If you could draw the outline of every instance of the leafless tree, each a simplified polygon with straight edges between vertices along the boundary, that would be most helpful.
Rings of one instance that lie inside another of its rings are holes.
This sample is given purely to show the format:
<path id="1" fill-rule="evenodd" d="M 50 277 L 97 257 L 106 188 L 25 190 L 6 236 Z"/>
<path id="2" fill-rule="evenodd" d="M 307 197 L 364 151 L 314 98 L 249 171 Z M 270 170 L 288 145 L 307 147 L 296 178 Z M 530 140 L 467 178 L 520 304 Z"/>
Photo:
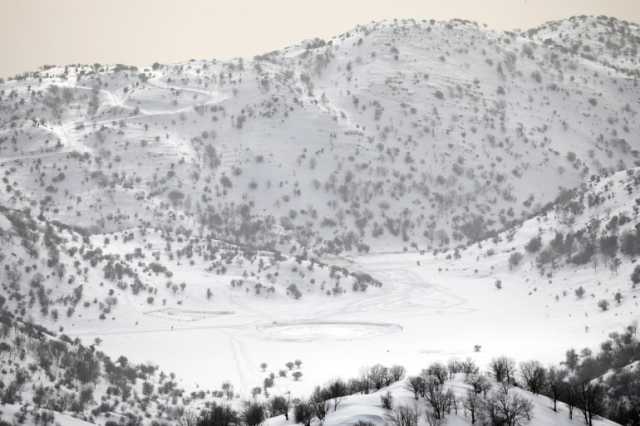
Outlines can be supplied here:
<path id="1" fill-rule="evenodd" d="M 551 367 L 547 373 L 547 381 L 546 385 L 548 396 L 550 396 L 553 401 L 553 410 L 557 412 L 557 400 L 561 397 L 562 391 L 567 375 L 567 371 L 562 369 Z"/>
<path id="2" fill-rule="evenodd" d="M 463 405 L 465 412 L 469 414 L 472 425 L 476 423 L 478 414 L 482 407 L 483 401 L 480 395 L 473 390 L 469 390 L 466 395 L 463 401 Z"/>
<path id="3" fill-rule="evenodd" d="M 484 375 L 480 374 L 472 374 L 467 377 L 466 382 L 472 386 L 474 391 L 478 394 L 482 394 L 486 398 L 489 390 L 491 389 L 492 385 L 491 381 Z"/>
<path id="4" fill-rule="evenodd" d="M 376 364 L 369 369 L 368 373 L 368 377 L 370 381 L 378 391 L 380 389 L 387 383 L 389 374 L 389 369 L 381 364 Z"/>
<path id="5" fill-rule="evenodd" d="M 515 361 L 509 358 L 502 356 L 504 357 L 494 358 L 489 365 L 495 380 L 499 383 L 504 383 L 511 384 L 513 381 L 515 369 Z"/>
<path id="6" fill-rule="evenodd" d="M 445 415 L 449 412 L 454 402 L 454 396 L 452 391 L 444 391 L 443 386 L 438 378 L 434 376 L 429 376 L 425 381 L 425 399 L 435 419 L 444 419 Z"/>
<path id="7" fill-rule="evenodd" d="M 395 426 L 418 426 L 419 412 L 417 406 L 412 407 L 406 406 L 399 406 L 394 409 L 387 417 L 389 422 Z"/>
<path id="8" fill-rule="evenodd" d="M 546 371 L 540 362 L 534 360 L 520 363 L 520 373 L 525 384 L 528 390 L 535 394 L 540 393 L 543 389 L 546 382 Z"/>
<path id="9" fill-rule="evenodd" d="M 419 396 L 424 396 L 425 390 L 425 379 L 421 376 L 413 376 L 408 379 L 407 386 L 409 390 L 413 392 L 415 400 L 418 400 Z"/>
<path id="10" fill-rule="evenodd" d="M 531 413 L 533 409 L 533 404 L 527 399 L 520 396 L 516 393 L 504 382 L 498 390 L 494 392 L 486 402 L 486 412 L 492 424 L 496 424 L 508 426 L 520 426 L 529 422 L 532 418 Z"/>
<path id="11" fill-rule="evenodd" d="M 389 373 L 393 381 L 399 381 L 403 379 L 405 375 L 406 371 L 404 367 L 399 365 L 394 365 L 389 369 Z"/>
<path id="12" fill-rule="evenodd" d="M 425 379 L 429 376 L 435 377 L 441 385 L 444 385 L 448 378 L 448 372 L 447 368 L 444 364 L 440 363 L 434 363 L 429 366 L 426 370 L 423 370 L 421 374 Z"/>

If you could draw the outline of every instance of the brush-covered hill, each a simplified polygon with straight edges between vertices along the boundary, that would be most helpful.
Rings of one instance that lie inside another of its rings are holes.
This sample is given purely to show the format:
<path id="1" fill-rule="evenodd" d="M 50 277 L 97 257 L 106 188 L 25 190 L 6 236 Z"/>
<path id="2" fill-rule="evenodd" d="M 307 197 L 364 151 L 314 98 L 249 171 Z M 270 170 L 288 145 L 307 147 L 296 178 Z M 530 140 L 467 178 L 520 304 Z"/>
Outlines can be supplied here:
<path id="1" fill-rule="evenodd" d="M 349 268 L 327 264 L 305 256 L 293 256 L 275 251 L 263 251 L 196 235 L 185 227 L 173 230 L 138 227 L 106 234 L 90 234 L 83 229 L 48 221 L 41 216 L 34 219 L 29 211 L 10 210 L 0 206 L 0 239 L 3 249 L 0 253 L 0 308 L 39 324 L 60 328 L 101 321 L 114 321 L 134 312 L 142 311 L 169 318 L 184 310 L 199 318 L 203 315 L 223 316 L 232 314 L 238 299 L 249 303 L 256 299 L 284 303 L 311 295 L 333 297 L 349 294 L 356 298 L 368 290 L 379 288 L 382 284 L 368 274 Z"/>
<path id="2" fill-rule="evenodd" d="M 37 425 L 86 425 L 90 424 L 111 425 L 138 425 L 145 424 L 164 425 L 179 424 L 186 411 L 197 411 L 206 406 L 205 399 L 222 396 L 222 391 L 186 391 L 173 373 L 165 373 L 156 365 L 132 363 L 124 355 L 114 360 L 97 348 L 98 342 L 87 346 L 64 335 L 58 337 L 44 328 L 20 320 L 0 310 L 0 423 L 4 425 L 14 424 Z"/>
<path id="3" fill-rule="evenodd" d="M 591 176 L 625 169 L 637 164 L 638 87 L 632 58 L 618 66 L 598 58 L 628 58 L 639 33 L 635 24 L 581 17 L 528 32 L 494 32 L 471 22 L 393 21 L 365 25 L 329 40 L 314 40 L 247 60 L 199 61 L 142 68 L 103 65 L 50 67 L 3 81 L 0 87 L 0 171 L 3 177 L 0 200 L 13 208 L 28 208 L 50 220 L 82 227 L 93 233 L 149 226 L 188 226 L 195 232 L 209 232 L 219 239 L 295 252 L 353 252 L 450 247 L 487 237 L 537 212 L 564 189 L 577 187 Z M 566 48 L 567 39 L 593 40 L 596 59 Z"/>
<path id="4" fill-rule="evenodd" d="M 571 327 L 580 335 L 584 346 L 593 348 L 611 332 L 637 321 L 640 291 L 640 267 L 637 262 L 640 255 L 640 169 L 633 168 L 606 176 L 594 178 L 574 190 L 564 192 L 553 202 L 544 207 L 539 214 L 516 225 L 492 238 L 462 248 L 415 257 L 419 267 L 445 282 L 460 283 L 466 286 L 462 294 L 474 299 L 481 299 L 486 306 L 497 303 L 505 312 L 511 304 L 516 304 L 521 312 L 515 325 L 523 331 L 532 325 L 525 335 L 539 328 L 543 336 L 551 332 L 547 327 Z M 538 311 L 537 315 L 527 318 L 533 311 Z M 528 337 L 524 337 L 524 342 L 534 342 Z M 549 321 L 546 327 L 541 325 L 543 321 Z M 489 312 L 487 306 L 480 311 Z"/>
<path id="5" fill-rule="evenodd" d="M 608 371 L 604 376 L 585 382 L 592 393 L 607 383 L 610 391 L 598 395 L 593 405 L 585 404 L 582 377 L 583 372 L 606 371 L 608 367 L 638 357 L 638 342 L 633 328 L 613 335 L 599 354 L 576 355 L 576 365 L 546 369 L 537 360 L 517 364 L 509 358 L 493 359 L 490 370 L 483 373 L 471 359 L 433 363 L 416 375 L 407 377 L 404 367 L 396 365 L 390 368 L 378 364 L 362 370 L 359 376 L 347 380 L 339 378 L 317 387 L 309 398 L 291 400 L 270 391 L 265 383 L 264 392 L 256 392 L 251 400 L 240 400 L 232 384 L 224 382 L 220 390 L 185 390 L 176 374 L 164 372 L 152 364 L 135 364 L 122 355 L 114 360 L 98 349 L 100 341 L 87 346 L 64 335 L 58 337 L 44 328 L 18 319 L 3 311 L 0 316 L 0 424 L 5 425 L 151 425 L 254 425 L 319 424 L 336 425 L 439 424 L 446 425 L 495 424 L 504 418 L 513 419 L 514 424 L 561 425 L 591 424 L 604 426 L 618 424 L 602 418 L 603 414 L 609 413 L 621 419 L 632 419 L 635 401 L 617 398 L 635 380 L 636 365 Z M 538 369 L 541 376 L 529 375 Z M 553 386 L 541 387 L 548 380 Z"/>
<path id="6" fill-rule="evenodd" d="M 640 95 L 637 52 L 640 30 L 636 24 L 603 17 L 575 17 L 526 31 L 497 32 L 467 21 L 398 20 L 367 24 L 328 40 L 312 40 L 249 59 L 201 60 L 139 68 L 104 64 L 53 66 L 0 81 L 0 309 L 20 325 L 5 329 L 6 350 L 0 351 L 6 385 L 15 382 L 21 398 L 2 400 L 3 416 L 35 422 L 51 421 L 42 404 L 63 424 L 73 416 L 101 424 L 126 412 L 121 420 L 176 424 L 186 403 L 174 404 L 175 393 L 158 393 L 168 382 L 145 364 L 129 369 L 79 341 L 61 341 L 63 333 L 85 339 L 101 336 L 106 353 L 124 347 L 133 358 L 174 362 L 186 378 L 218 383 L 229 378 L 245 394 L 262 385 L 266 369 L 304 358 L 304 377 L 272 376 L 273 391 L 301 394 L 314 384 L 359 365 L 402 358 L 412 369 L 441 352 L 475 356 L 481 364 L 500 354 L 537 356 L 543 362 L 556 361 L 565 345 L 595 346 L 609 333 L 638 319 L 637 286 L 640 281 L 639 173 Z M 327 416 L 327 424 L 383 423 L 376 396 L 351 396 L 343 408 Z M 69 365 L 46 357 L 62 345 L 68 362 L 94 361 L 114 375 L 84 384 Z M 535 398 L 534 411 L 543 424 L 560 424 L 543 397 Z M 42 324 L 61 334 L 55 337 L 22 322 Z M 398 400 L 407 400 L 405 387 L 391 388 Z M 450 327 L 424 327 L 436 317 Z M 459 381 L 453 391 L 466 393 L 468 385 Z M 467 418 L 455 415 L 450 424 L 466 424 Z M 539 347 L 551 335 L 562 341 Z"/>
<path id="7" fill-rule="evenodd" d="M 537 40 L 549 45 L 553 45 L 567 52 L 580 55 L 586 59 L 599 62 L 609 67 L 613 67 L 632 76 L 638 76 L 638 49 L 640 45 L 640 40 L 638 36 L 640 29 L 639 24 L 604 16 L 580 16 L 545 24 L 540 27 L 529 30 L 527 34 Z"/>

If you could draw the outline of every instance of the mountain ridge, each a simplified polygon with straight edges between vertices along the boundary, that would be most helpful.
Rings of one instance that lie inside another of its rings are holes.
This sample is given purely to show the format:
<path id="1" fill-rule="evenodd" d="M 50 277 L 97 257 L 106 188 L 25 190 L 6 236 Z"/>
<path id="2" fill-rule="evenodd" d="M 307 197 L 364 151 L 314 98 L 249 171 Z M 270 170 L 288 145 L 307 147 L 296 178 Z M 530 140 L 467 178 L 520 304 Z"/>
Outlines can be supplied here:
<path id="1" fill-rule="evenodd" d="M 316 42 L 291 57 L 286 48 L 282 54 L 263 55 L 250 62 L 199 62 L 139 72 L 120 65 L 100 73 L 83 68 L 70 75 L 71 87 L 58 86 L 54 80 L 40 93 L 41 117 L 30 118 L 16 130 L 15 124 L 3 124 L 14 145 L 18 139 L 34 140 L 49 132 L 52 145 L 21 153 L 14 147 L 3 163 L 6 176 L 8 164 L 40 160 L 36 167 L 57 168 L 55 157 L 66 155 L 62 160 L 75 185 L 64 181 L 64 172 L 50 178 L 52 183 L 16 181 L 24 206 L 35 202 L 45 207 L 45 215 L 66 222 L 86 222 L 86 226 L 119 229 L 170 212 L 169 215 L 216 230 L 220 239 L 232 228 L 253 229 L 253 244 L 330 252 L 369 250 L 379 235 L 383 245 L 449 246 L 472 240 L 504 228 L 517 214 L 536 213 L 535 197 L 542 197 L 542 205 L 557 196 L 557 188 L 549 193 L 530 193 L 530 200 L 517 200 L 513 193 L 527 194 L 530 180 L 548 174 L 550 159 L 568 183 L 568 173 L 575 187 L 589 173 L 618 170 L 628 161 L 627 153 L 638 154 L 624 136 L 637 131 L 630 120 L 636 112 L 628 103 L 608 112 L 614 91 L 635 92 L 637 87 L 611 69 L 610 81 L 595 81 L 605 91 L 586 95 L 585 106 L 570 100 L 566 111 L 582 110 L 582 120 L 545 106 L 552 96 L 557 102 L 568 102 L 560 93 L 582 93 L 586 86 L 564 79 L 564 72 L 590 73 L 593 66 L 580 57 L 567 56 L 561 64 L 551 51 L 516 34 L 484 32 L 476 24 L 454 23 L 387 24 L 389 29 L 368 32 L 366 26 L 337 37 L 333 43 Z M 588 116 L 609 124 L 609 136 L 591 131 L 592 149 L 580 148 L 582 152 L 566 151 L 579 162 L 572 169 L 548 156 L 562 154 L 552 147 L 563 131 L 576 142 L 586 139 L 583 130 L 572 130 L 569 121 L 583 121 Z M 93 197 L 102 192 L 110 193 L 111 202 L 92 198 L 97 208 L 112 211 L 95 218 L 74 217 L 72 200 L 64 200 L 55 187 Z M 504 101 L 510 92 L 535 90 L 529 96 L 529 105 Z M 128 158 L 147 158 L 169 170 L 165 176 L 144 162 L 129 163 Z M 216 221 L 229 221 L 228 215 L 242 208 L 241 221 L 216 228 Z M 474 201 L 485 217 L 492 216 L 487 223 L 464 209 Z M 127 209 L 146 218 L 138 220 L 112 205 L 132 206 Z M 79 114 L 87 107 L 98 114 L 84 122 Z M 514 170 L 498 171 L 506 153 Z M 309 204 L 299 199 L 307 192 L 319 201 Z M 537 163 L 522 161 L 524 151 L 534 154 Z M 457 46 L 479 43 L 486 47 L 474 50 Z M 307 125 L 319 132 L 298 137 Z M 410 76 L 398 68 L 423 70 Z M 535 106 L 545 113 L 536 117 L 530 110 Z M 539 61 L 534 58 L 534 49 L 543 49 Z M 280 237 L 265 228 L 280 227 Z M 389 210 L 387 197 L 399 201 Z M 252 191 L 270 193 L 269 201 Z M 360 87 L 356 80 L 367 79 L 368 87 Z M 392 44 L 404 43 L 406 54 Z M 449 218 L 441 217 L 444 210 L 453 210 Z M 432 59 L 427 52 L 445 53 Z M 67 98 L 71 110 L 62 113 Z M 273 152 L 288 152 L 276 160 Z M 251 176 L 243 174 L 243 168 L 251 167 Z M 452 47 L 442 48 L 441 38 Z M 143 212 L 133 206 L 146 204 Z M 361 45 L 368 36 L 370 47 Z M 499 55 L 489 54 L 490 45 Z M 474 61 L 479 71 L 470 71 Z M 483 171 L 483 162 L 493 165 Z M 353 176 L 368 176 L 366 182 Z"/>
<path id="2" fill-rule="evenodd" d="M 603 17 L 577 17 L 524 31 L 494 31 L 466 21 L 395 20 L 359 26 L 327 41 L 314 39 L 249 59 L 203 60 L 141 68 L 101 64 L 54 67 L 0 81 L 0 253 L 1 309 L 86 342 L 98 337 L 106 354 L 118 354 L 123 347 L 134 362 L 152 361 L 175 371 L 191 385 L 211 388 L 228 379 L 246 396 L 268 376 L 263 364 L 283 367 L 295 359 L 305 363 L 304 376 L 278 376 L 275 390 L 303 396 L 334 374 L 345 376 L 370 363 L 399 363 L 414 370 L 447 354 L 484 365 L 499 354 L 556 364 L 567 346 L 594 348 L 610 333 L 637 320 L 638 243 L 640 135 L 637 47 L 640 42 L 639 25 Z"/>

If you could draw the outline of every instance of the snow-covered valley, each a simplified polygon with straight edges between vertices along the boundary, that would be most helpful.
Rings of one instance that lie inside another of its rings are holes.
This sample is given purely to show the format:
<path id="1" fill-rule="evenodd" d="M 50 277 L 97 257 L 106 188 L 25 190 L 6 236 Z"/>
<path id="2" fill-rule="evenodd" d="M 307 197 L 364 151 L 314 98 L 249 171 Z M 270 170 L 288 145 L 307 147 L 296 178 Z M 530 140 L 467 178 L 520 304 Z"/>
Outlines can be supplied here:
<path id="1" fill-rule="evenodd" d="M 11 384 L 58 338 L 76 355 L 96 354 L 105 377 L 71 378 L 57 356 L 54 370 L 33 368 L 33 385 L 9 386 L 0 411 L 15 412 L 37 400 L 59 414 L 105 425 L 113 415 L 146 424 L 175 424 L 187 413 L 223 403 L 241 410 L 243 400 L 267 403 L 266 393 L 304 399 L 329 380 L 352 378 L 378 364 L 405 366 L 407 376 L 386 385 L 399 401 L 407 398 L 407 381 L 434 363 L 469 359 L 483 372 L 499 357 L 566 367 L 568 349 L 580 350 L 582 366 L 596 359 L 610 336 L 639 321 L 640 274 L 640 159 L 639 25 L 604 17 L 575 17 L 526 31 L 498 32 L 468 21 L 388 21 L 361 26 L 330 40 L 312 40 L 250 59 L 200 60 L 141 68 L 105 64 L 53 66 L 0 81 L 0 283 L 0 307 L 7 318 L 1 383 Z M 377 405 L 384 390 L 368 388 L 326 418 L 326 425 L 390 422 Z M 527 393 L 520 376 L 513 391 L 533 399 L 533 425 L 574 424 L 549 411 L 549 397 Z M 93 395 L 81 404 L 42 403 L 37 385 Z M 457 370 L 447 383 L 462 404 L 471 381 Z M 458 402 L 446 425 L 467 424 L 468 414 Z M 36 338 L 27 323 L 51 330 Z M 284 424 L 275 414 L 266 424 Z M 610 393 L 605 401 L 624 400 Z M 636 363 L 628 369 L 640 377 Z"/>
<path id="2" fill-rule="evenodd" d="M 434 259 L 416 254 L 386 254 L 357 257 L 349 260 L 381 281 L 383 288 L 368 290 L 364 295 L 347 295 L 329 299 L 325 296 L 305 297 L 295 304 L 282 300 L 253 300 L 249 303 L 233 295 L 208 303 L 183 304 L 163 316 L 143 303 L 128 311 L 129 315 L 109 322 L 84 321 L 67 330 L 69 335 L 103 339 L 101 347 L 114 355 L 126 348 L 129 357 L 139 362 L 151 361 L 204 388 L 214 388 L 227 379 L 244 393 L 261 384 L 266 374 L 259 367 L 264 361 L 274 370 L 284 368 L 286 362 L 298 359 L 304 362 L 303 377 L 299 382 L 283 379 L 280 390 L 305 395 L 317 384 L 336 376 L 347 377 L 374 363 L 405 365 L 410 371 L 417 371 L 430 362 L 471 357 L 482 365 L 499 355 L 507 355 L 519 360 L 536 359 L 549 363 L 562 361 L 568 348 L 596 347 L 612 331 L 619 330 L 638 319 L 637 293 L 629 291 L 625 303 L 606 312 L 599 312 L 594 295 L 580 301 L 572 294 L 579 285 L 585 285 L 596 294 L 614 293 L 614 289 L 629 289 L 628 274 L 624 270 L 615 275 L 606 269 L 595 275 L 590 265 L 582 271 L 562 271 L 549 284 L 536 270 L 525 265 L 521 270 L 509 272 L 506 254 L 496 256 L 489 261 L 467 263 Z M 217 277 L 204 274 L 188 280 L 190 288 L 212 285 Z M 571 294 L 560 301 L 553 299 L 564 291 Z M 496 279 L 502 280 L 503 288 L 499 290 L 493 285 Z M 480 352 L 474 352 L 474 345 L 482 345 Z M 229 314 L 219 315 L 222 309 L 230 310 Z"/>

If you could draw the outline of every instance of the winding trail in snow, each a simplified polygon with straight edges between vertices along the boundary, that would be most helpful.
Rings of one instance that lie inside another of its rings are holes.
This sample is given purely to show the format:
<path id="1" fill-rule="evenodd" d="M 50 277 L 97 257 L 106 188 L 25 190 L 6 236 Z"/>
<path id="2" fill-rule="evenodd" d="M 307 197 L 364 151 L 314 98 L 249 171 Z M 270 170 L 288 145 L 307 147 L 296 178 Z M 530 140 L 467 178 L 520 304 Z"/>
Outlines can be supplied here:
<path id="1" fill-rule="evenodd" d="M 64 148 L 57 151 L 37 153 L 0 157 L 0 164 L 8 162 L 32 160 L 63 155 L 75 152 L 90 152 L 89 148 L 79 142 L 78 138 L 69 134 L 79 124 L 84 124 L 88 126 L 94 126 L 107 124 L 115 122 L 175 115 L 191 111 L 197 107 L 204 107 L 218 104 L 228 99 L 230 95 L 215 91 L 160 84 L 154 81 L 148 81 L 148 86 L 163 90 L 187 91 L 207 96 L 208 100 L 202 103 L 192 104 L 178 108 L 168 109 L 150 110 L 140 107 L 136 107 L 126 104 L 128 97 L 120 98 L 107 89 L 99 89 L 99 92 L 107 98 L 111 107 L 122 108 L 133 112 L 137 110 L 136 114 L 99 119 L 91 119 L 76 121 L 70 121 L 54 126 L 40 126 L 45 130 L 57 137 Z M 68 87 L 84 90 L 93 90 L 90 86 L 70 85 Z"/>

